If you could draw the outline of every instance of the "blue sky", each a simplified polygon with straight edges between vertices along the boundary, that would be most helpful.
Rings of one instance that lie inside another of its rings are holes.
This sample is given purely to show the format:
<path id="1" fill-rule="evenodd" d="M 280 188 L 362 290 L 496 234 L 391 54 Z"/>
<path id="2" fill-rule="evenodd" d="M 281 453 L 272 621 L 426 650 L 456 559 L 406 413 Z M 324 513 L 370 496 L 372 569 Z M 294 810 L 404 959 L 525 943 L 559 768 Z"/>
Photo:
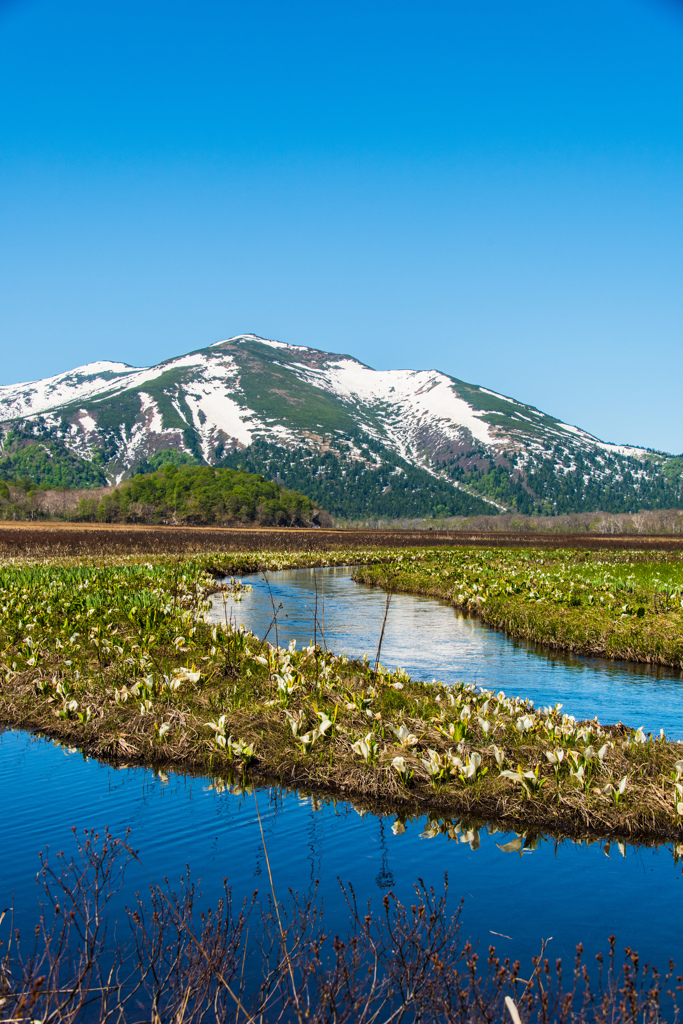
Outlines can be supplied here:
<path id="1" fill-rule="evenodd" d="M 610 440 L 683 451 L 683 5 L 667 0 L 389 0 L 239 0 L 0 0 L 0 384 L 37 378 L 103 357 L 142 366 L 244 331 L 354 355 L 375 367 L 436 368 L 519 398 Z"/>

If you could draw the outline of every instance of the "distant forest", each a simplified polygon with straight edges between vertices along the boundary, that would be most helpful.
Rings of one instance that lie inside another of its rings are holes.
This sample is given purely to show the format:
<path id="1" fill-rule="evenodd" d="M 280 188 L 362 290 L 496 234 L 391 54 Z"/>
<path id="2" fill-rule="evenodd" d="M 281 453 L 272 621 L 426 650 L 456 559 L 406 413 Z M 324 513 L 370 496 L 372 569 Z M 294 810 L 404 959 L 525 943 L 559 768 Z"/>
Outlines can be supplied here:
<path id="1" fill-rule="evenodd" d="M 626 456 L 605 456 L 606 466 L 599 466 L 591 454 L 572 453 L 571 458 L 563 448 L 557 448 L 552 457 L 530 459 L 525 466 L 524 478 L 515 473 L 515 462 L 513 457 L 510 468 L 494 464 L 491 460 L 483 459 L 487 466 L 466 474 L 457 467 L 446 465 L 445 470 L 454 481 L 465 483 L 469 489 L 487 496 L 512 510 L 529 515 L 551 515 L 599 511 L 613 514 L 683 507 L 683 458 L 669 458 L 664 466 L 657 465 L 654 460 L 640 460 Z"/>
<path id="2" fill-rule="evenodd" d="M 314 505 L 310 498 L 265 479 L 262 475 L 236 470 L 193 465 L 176 465 L 169 463 L 153 473 L 136 475 L 109 493 L 82 497 L 62 516 L 72 521 L 114 523 L 187 524 L 191 525 L 228 524 L 275 526 L 309 526 L 315 519 Z M 34 513 L 30 519 L 49 514 L 49 509 L 40 503 L 37 492 L 29 489 L 17 495 L 18 486 L 26 483 L 22 480 L 0 483 L 0 514 L 5 518 L 25 518 L 32 506 Z"/>

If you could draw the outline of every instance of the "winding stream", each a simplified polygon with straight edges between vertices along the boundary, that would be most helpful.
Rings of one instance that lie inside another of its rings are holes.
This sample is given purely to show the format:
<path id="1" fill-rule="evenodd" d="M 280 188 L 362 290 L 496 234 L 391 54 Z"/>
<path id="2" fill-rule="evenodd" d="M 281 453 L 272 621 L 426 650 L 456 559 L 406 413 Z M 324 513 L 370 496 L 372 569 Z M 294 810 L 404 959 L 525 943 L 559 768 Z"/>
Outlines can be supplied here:
<path id="1" fill-rule="evenodd" d="M 670 738 L 683 740 L 683 673 L 677 670 L 549 652 L 540 647 L 511 639 L 473 618 L 465 617 L 443 601 L 404 594 L 393 594 L 381 650 L 382 665 L 403 667 L 414 679 L 452 681 L 460 680 L 512 695 L 532 699 L 537 706 L 563 704 L 563 710 L 579 719 L 596 717 L 607 725 L 619 721 L 657 733 L 661 727 Z M 278 634 L 281 645 L 295 638 L 300 646 L 313 638 L 317 586 L 318 643 L 323 622 L 328 649 L 357 657 L 375 657 L 385 609 L 386 593 L 376 588 L 352 582 L 350 567 L 319 570 L 292 570 L 269 574 L 270 593 L 262 575 L 243 578 L 254 589 L 238 602 L 214 598 L 214 618 L 231 617 L 263 638 L 273 618 L 271 595 L 278 612 Z M 275 630 L 271 628 L 268 639 L 275 643 Z"/>
<path id="2" fill-rule="evenodd" d="M 463 934 L 479 941 L 482 953 L 495 943 L 500 953 L 526 962 L 550 936 L 547 956 L 572 957 L 576 943 L 583 941 L 589 961 L 614 931 L 619 948 L 631 943 L 645 960 L 664 966 L 670 957 L 683 961 L 679 922 L 683 908 L 683 875 L 669 845 L 654 849 L 547 841 L 528 836 L 524 845 L 513 833 L 477 832 L 460 823 L 458 832 L 429 836 L 425 817 L 406 822 L 405 831 L 393 830 L 394 818 L 359 814 L 348 802 L 325 801 L 273 788 L 257 792 L 276 888 L 283 899 L 289 886 L 303 893 L 319 881 L 330 931 L 344 932 L 347 915 L 336 878 L 353 882 L 360 901 L 379 902 L 389 887 L 408 902 L 417 877 L 438 888 L 448 871 L 453 910 L 463 897 Z M 253 793 L 234 794 L 204 779 L 183 775 L 161 776 L 147 769 L 111 767 L 22 732 L 9 730 L 0 735 L 0 783 L 3 841 L 0 845 L 0 908 L 15 902 L 17 927 L 27 932 L 35 920 L 37 851 L 72 846 L 70 827 L 109 829 L 120 836 L 129 825 L 142 866 L 131 865 L 118 910 L 152 879 L 177 881 L 188 862 L 208 900 L 216 902 L 226 875 L 237 898 L 269 889 Z M 679 720 L 683 690 L 680 675 L 585 659 L 551 656 L 499 634 L 435 601 L 396 594 L 391 603 L 381 659 L 386 665 L 400 664 L 416 677 L 463 680 L 532 697 L 538 703 L 563 702 L 567 711 L 580 717 L 592 715 L 683 735 Z M 384 593 L 352 583 L 348 568 L 317 571 L 319 617 L 322 625 L 322 586 L 325 581 L 325 643 L 336 651 L 374 656 L 384 611 Z M 279 615 L 279 641 L 311 639 L 316 577 L 311 571 L 292 571 L 269 576 L 273 600 L 283 605 Z M 215 615 L 232 614 L 262 636 L 272 619 L 271 598 L 263 579 L 253 578 L 253 592 L 224 608 L 221 597 L 215 601 Z"/>

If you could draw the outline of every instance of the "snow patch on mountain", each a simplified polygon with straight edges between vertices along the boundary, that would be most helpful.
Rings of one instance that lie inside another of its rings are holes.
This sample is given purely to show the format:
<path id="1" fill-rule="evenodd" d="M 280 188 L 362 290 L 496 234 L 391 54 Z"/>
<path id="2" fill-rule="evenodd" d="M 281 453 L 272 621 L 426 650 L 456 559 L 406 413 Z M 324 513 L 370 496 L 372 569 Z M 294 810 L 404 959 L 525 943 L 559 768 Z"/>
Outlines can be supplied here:
<path id="1" fill-rule="evenodd" d="M 608 452 L 625 456 L 631 456 L 639 458 L 643 458 L 647 453 L 646 449 L 637 446 L 621 445 L 611 443 L 603 442 L 590 433 L 575 426 L 559 422 L 558 427 L 574 435 L 590 444 L 592 446 L 597 446 L 603 450 Z"/>
<path id="2" fill-rule="evenodd" d="M 140 391 L 141 411 L 142 418 L 146 421 L 147 428 L 150 433 L 161 433 L 163 430 L 163 418 L 157 402 L 146 392 Z"/>
<path id="3" fill-rule="evenodd" d="M 201 438 L 204 458 L 208 460 L 214 455 L 210 448 L 215 446 L 215 438 L 217 430 L 245 447 L 252 443 L 253 429 L 249 421 L 253 419 L 253 415 L 249 410 L 242 407 L 232 397 L 225 393 L 225 385 L 218 382 L 205 382 L 201 389 L 195 388 L 193 393 L 186 393 L 185 398 L 192 413 L 194 425 Z"/>
<path id="4" fill-rule="evenodd" d="M 484 387 L 478 386 L 478 389 L 481 393 L 486 394 L 511 404 L 519 406 L 524 407 L 523 403 L 517 401 L 501 394 L 488 389 Z"/>
<path id="5" fill-rule="evenodd" d="M 140 371 L 126 364 L 105 361 L 99 361 L 78 368 L 72 371 L 41 380 L 13 385 L 0 386 L 0 418 L 4 420 L 39 414 L 63 405 L 84 400 L 97 394 L 110 391 L 116 377 L 131 377 Z"/>
<path id="6" fill-rule="evenodd" d="M 87 433 L 95 429 L 97 425 L 95 421 L 85 409 L 79 411 L 78 421 L 82 430 Z"/>
<path id="7" fill-rule="evenodd" d="M 415 447 L 419 447 L 419 437 L 425 426 L 430 425 L 452 441 L 461 440 L 465 431 L 482 444 L 492 444 L 494 439 L 491 429 L 482 418 L 482 414 L 455 393 L 453 383 L 449 377 L 437 371 L 390 370 L 376 371 L 352 359 L 341 359 L 328 363 L 320 369 L 297 363 L 291 368 L 310 383 L 331 393 L 352 405 L 363 405 L 371 407 L 385 427 L 395 450 L 404 458 L 415 459 Z M 369 434 L 376 434 L 368 424 L 361 424 Z"/>

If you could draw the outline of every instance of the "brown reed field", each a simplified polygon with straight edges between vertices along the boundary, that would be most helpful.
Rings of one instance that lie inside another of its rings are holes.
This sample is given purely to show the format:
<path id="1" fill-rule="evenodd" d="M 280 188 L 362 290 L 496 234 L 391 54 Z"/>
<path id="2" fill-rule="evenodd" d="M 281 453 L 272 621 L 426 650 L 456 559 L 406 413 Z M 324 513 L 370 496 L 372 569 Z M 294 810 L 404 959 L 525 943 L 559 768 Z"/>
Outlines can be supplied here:
<path id="1" fill-rule="evenodd" d="M 472 547 L 576 548 L 587 550 L 625 551 L 636 548 L 646 551 L 676 552 L 683 549 L 683 536 L 616 534 L 604 535 L 451 530 L 435 529 L 397 529 L 249 528 L 149 526 L 109 524 L 68 524 L 57 522 L 4 522 L 0 523 L 0 557 L 23 557 L 188 554 L 202 552 L 278 550 L 292 552 L 320 551 L 343 548 Z"/>

